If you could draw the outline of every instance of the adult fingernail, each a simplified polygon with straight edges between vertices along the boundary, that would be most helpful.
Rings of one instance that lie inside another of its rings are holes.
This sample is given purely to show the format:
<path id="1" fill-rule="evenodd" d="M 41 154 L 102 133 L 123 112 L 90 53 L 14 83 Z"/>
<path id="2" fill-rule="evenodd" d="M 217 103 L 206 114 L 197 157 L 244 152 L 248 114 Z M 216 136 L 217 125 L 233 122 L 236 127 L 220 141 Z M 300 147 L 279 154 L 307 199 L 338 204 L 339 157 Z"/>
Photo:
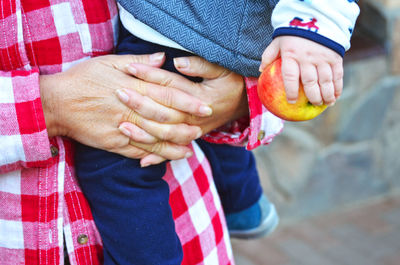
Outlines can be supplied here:
<path id="1" fill-rule="evenodd" d="M 157 52 L 159 53 L 155 53 L 151 55 L 150 56 L 150 61 L 156 63 L 161 62 L 165 55 L 163 52 Z"/>
<path id="2" fill-rule="evenodd" d="M 123 126 L 119 126 L 118 129 L 125 135 L 129 137 L 131 137 L 131 134 L 129 130 Z"/>
<path id="3" fill-rule="evenodd" d="M 142 168 L 147 167 L 151 165 L 149 162 L 142 162 L 144 163 L 140 162 L 140 165 Z"/>
<path id="4" fill-rule="evenodd" d="M 329 102 L 328 106 L 331 107 L 335 105 L 335 101 L 330 103 Z"/>
<path id="5" fill-rule="evenodd" d="M 175 67 L 180 68 L 187 68 L 189 66 L 189 62 L 188 58 L 184 57 L 179 57 L 181 58 L 173 58 Z"/>
<path id="6" fill-rule="evenodd" d="M 203 106 L 200 106 L 199 111 L 201 114 L 209 116 L 212 114 L 212 110 L 209 106 L 205 105 L 201 105 Z"/>
<path id="7" fill-rule="evenodd" d="M 288 100 L 286 101 L 290 104 L 294 104 L 298 101 L 294 100 Z"/>
<path id="8" fill-rule="evenodd" d="M 118 97 L 123 103 L 127 103 L 129 101 L 129 97 L 127 93 L 122 90 L 118 89 L 116 92 Z"/>
<path id="9" fill-rule="evenodd" d="M 193 152 L 190 151 L 185 154 L 185 158 L 189 158 L 189 157 L 193 156 Z"/>
<path id="10" fill-rule="evenodd" d="M 196 139 L 200 138 L 202 135 L 202 131 L 201 130 L 197 133 L 196 138 Z"/>

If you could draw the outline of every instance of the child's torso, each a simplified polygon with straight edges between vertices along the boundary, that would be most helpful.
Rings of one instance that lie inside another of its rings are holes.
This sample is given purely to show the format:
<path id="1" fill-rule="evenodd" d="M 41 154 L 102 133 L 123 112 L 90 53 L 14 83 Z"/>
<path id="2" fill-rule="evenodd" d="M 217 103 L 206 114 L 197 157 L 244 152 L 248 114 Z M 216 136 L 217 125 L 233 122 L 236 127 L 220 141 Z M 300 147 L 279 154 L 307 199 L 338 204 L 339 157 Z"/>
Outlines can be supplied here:
<path id="1" fill-rule="evenodd" d="M 215 0 L 206 2 L 193 0 L 169 1 L 148 0 L 144 1 L 134 0 L 119 0 L 120 4 L 139 21 L 164 37 L 164 41 L 169 39 L 174 43 L 203 57 L 209 61 L 219 64 L 243 75 L 252 76 L 257 76 L 262 52 L 270 43 L 273 30 L 270 21 L 272 10 L 278 0 L 263 1 L 259 0 L 241 1 L 225 1 Z M 145 36 L 137 36 L 149 41 L 153 41 L 145 37 L 151 35 L 148 31 Z M 156 42 L 163 45 L 164 43 Z"/>

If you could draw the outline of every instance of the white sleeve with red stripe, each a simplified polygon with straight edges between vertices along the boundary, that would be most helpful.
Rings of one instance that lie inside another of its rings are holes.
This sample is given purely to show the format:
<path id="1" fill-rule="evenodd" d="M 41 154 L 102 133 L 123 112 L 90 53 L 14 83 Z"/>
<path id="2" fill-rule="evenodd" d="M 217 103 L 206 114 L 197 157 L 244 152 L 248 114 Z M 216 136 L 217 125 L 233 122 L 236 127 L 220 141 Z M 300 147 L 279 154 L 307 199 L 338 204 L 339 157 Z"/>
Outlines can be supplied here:
<path id="1" fill-rule="evenodd" d="M 10 171 L 15 170 L 21 167 L 31 167 L 44 166 L 51 157 L 50 145 L 48 137 L 40 98 L 39 85 L 39 75 L 37 70 L 29 71 L 12 71 L 6 72 L 0 71 L 0 112 L 1 116 L 0 121 L 0 173 L 4 173 Z"/>
<path id="2" fill-rule="evenodd" d="M 317 42 L 334 50 L 338 53 L 343 56 L 345 52 L 350 48 L 350 39 L 354 29 L 355 23 L 360 11 L 358 6 L 355 0 L 280 0 L 273 11 L 272 18 L 272 24 L 275 30 L 274 37 L 285 35 L 291 35 L 303 37 Z"/>

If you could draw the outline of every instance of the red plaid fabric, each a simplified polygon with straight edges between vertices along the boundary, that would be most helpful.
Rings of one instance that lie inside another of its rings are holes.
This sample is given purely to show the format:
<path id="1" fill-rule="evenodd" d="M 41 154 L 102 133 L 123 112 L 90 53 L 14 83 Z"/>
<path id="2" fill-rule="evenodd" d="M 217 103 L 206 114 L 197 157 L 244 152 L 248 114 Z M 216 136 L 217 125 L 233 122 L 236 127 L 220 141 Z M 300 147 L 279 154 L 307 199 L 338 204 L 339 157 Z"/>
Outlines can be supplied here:
<path id="1" fill-rule="evenodd" d="M 266 109 L 259 99 L 257 92 L 257 78 L 245 78 L 249 108 L 249 118 L 243 118 L 226 125 L 205 135 L 202 139 L 215 143 L 224 143 L 241 146 L 245 145 L 248 150 L 252 150 L 261 145 L 265 145 L 270 143 L 276 135 L 278 135 L 283 129 L 284 121 L 275 116 Z"/>
<path id="2" fill-rule="evenodd" d="M 48 139 L 39 92 L 39 75 L 61 72 L 89 57 L 110 53 L 114 47 L 116 38 L 117 10 L 114 0 L 9 0 L 0 2 L 0 119 L 0 202 L 0 264 L 22 264 L 55 265 L 64 263 L 64 242 L 72 265 L 102 264 L 102 246 L 101 239 L 94 223 L 89 206 L 78 185 L 74 174 L 72 154 L 73 146 L 69 140 L 59 137 Z M 212 180 L 210 167 L 204 155 L 197 145 L 193 143 L 194 157 L 169 163 L 165 179 L 171 187 L 170 201 L 178 234 L 182 242 L 184 251 L 184 264 L 233 264 L 233 257 L 221 205 Z M 262 143 L 257 137 L 266 122 L 259 102 L 254 95 L 254 83 L 247 79 L 251 117 L 250 125 L 254 127 L 246 128 L 242 135 L 243 122 L 234 123 L 224 132 L 215 132 L 207 137 L 218 142 L 240 143 L 248 140 L 248 147 L 252 148 Z M 277 120 L 276 127 L 267 138 L 279 132 L 282 124 Z"/>
<path id="3" fill-rule="evenodd" d="M 211 169 L 209 164 L 203 153 L 194 141 L 192 147 L 195 155 L 188 159 L 173 161 L 167 164 L 167 172 L 164 178 L 170 186 L 170 202 L 175 223 L 176 229 L 183 247 L 183 253 L 184 255 L 182 264 L 188 265 L 199 264 L 233 264 L 233 257 L 228 233 L 221 204 L 212 178 Z"/>

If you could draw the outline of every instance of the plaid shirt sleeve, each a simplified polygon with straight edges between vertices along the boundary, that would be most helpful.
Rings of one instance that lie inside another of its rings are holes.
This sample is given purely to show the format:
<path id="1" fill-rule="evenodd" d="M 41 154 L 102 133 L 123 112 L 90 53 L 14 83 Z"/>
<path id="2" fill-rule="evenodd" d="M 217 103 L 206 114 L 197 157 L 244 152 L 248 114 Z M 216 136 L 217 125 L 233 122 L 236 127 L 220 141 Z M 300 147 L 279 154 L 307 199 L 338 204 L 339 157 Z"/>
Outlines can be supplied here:
<path id="1" fill-rule="evenodd" d="M 0 121 L 0 173 L 9 172 L 21 167 L 39 167 L 47 164 L 51 156 L 50 149 L 40 97 L 39 86 L 39 72 L 37 68 L 32 70 L 25 47 L 24 39 L 23 20 L 23 14 L 20 1 L 1 1 L 0 6 L 1 11 L 0 16 L 1 26 L 8 30 L 3 30 L 0 40 Z"/>
<path id="2" fill-rule="evenodd" d="M 261 145 L 269 144 L 273 139 L 277 135 L 283 130 L 283 121 L 268 111 L 262 104 L 257 93 L 257 78 L 247 78 L 246 76 L 245 80 L 249 109 L 249 116 L 232 122 L 209 133 L 202 138 L 213 143 L 234 145 L 241 146 L 245 146 L 249 151 Z"/>
<path id="3" fill-rule="evenodd" d="M 37 70 L 23 71 L 14 70 L 6 72 L 0 71 L 0 111 L 1 115 L 0 124 L 0 173 L 12 171 L 20 167 L 38 167 L 46 165 L 51 157 L 50 146 L 49 140 L 47 134 L 40 96 L 39 87 L 39 74 Z"/>

